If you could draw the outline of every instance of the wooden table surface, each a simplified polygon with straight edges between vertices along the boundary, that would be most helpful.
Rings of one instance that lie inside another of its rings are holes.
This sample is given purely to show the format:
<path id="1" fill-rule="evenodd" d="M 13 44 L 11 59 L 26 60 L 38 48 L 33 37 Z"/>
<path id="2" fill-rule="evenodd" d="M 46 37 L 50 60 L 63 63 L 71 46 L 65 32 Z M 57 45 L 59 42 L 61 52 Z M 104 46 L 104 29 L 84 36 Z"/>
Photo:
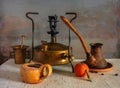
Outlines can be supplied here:
<path id="1" fill-rule="evenodd" d="M 68 63 L 67 65 L 53 66 L 53 71 L 52 75 L 44 80 L 40 83 L 36 84 L 28 84 L 21 81 L 20 72 L 20 63 L 19 65 L 14 63 L 14 59 L 10 59 L 6 62 L 0 66 L 0 88 L 120 88 L 120 59 L 112 58 L 114 59 L 107 59 L 105 60 L 112 64 L 113 64 L 113 69 L 111 71 L 107 72 L 103 72 L 104 75 L 101 75 L 101 71 L 100 73 L 90 73 L 91 79 L 92 77 L 92 82 L 81 79 L 83 78 L 77 77 L 76 77 L 74 73 L 71 72 L 71 67 Z M 82 60 L 74 60 L 73 64 L 74 63 L 75 64 L 81 61 Z M 118 76 L 115 76 L 115 74 L 118 74 Z"/>

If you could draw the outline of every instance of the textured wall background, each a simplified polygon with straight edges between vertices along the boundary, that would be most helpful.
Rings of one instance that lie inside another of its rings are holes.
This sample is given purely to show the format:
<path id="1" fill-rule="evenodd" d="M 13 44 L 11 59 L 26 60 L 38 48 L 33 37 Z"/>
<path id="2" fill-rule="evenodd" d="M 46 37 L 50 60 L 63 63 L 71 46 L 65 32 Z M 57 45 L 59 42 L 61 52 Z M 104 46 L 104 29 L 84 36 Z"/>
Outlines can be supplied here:
<path id="1" fill-rule="evenodd" d="M 11 46 L 13 45 L 20 44 L 21 35 L 25 35 L 26 36 L 25 40 L 25 44 L 31 46 L 31 35 L 32 31 L 31 22 L 30 20 L 26 18 L 25 14 L 30 11 L 33 12 L 39 12 L 39 15 L 32 15 L 33 18 L 35 22 L 35 45 L 41 45 L 40 41 L 43 40 L 47 40 L 49 43 L 50 39 L 50 36 L 45 32 L 49 31 L 49 27 L 48 18 L 49 15 L 57 15 L 59 19 L 58 18 L 59 21 L 57 25 L 57 30 L 60 32 L 57 37 L 57 42 L 62 43 L 66 45 L 68 45 L 68 30 L 69 28 L 63 23 L 59 17 L 61 15 L 65 16 L 69 19 L 72 18 L 64 13 L 68 12 L 76 12 L 78 15 L 77 19 L 74 20 L 73 24 L 76 28 L 81 34 L 84 38 L 89 47 L 89 43 L 99 42 L 104 44 L 102 50 L 105 58 L 118 57 L 120 57 L 120 33 L 119 35 L 120 27 L 120 1 L 118 0 L 0 0 L 0 55 L 3 56 L 9 56 L 9 52 L 12 50 Z M 71 31 L 71 35 L 72 39 L 71 44 L 73 48 L 73 52 L 76 58 L 84 58 L 85 54 L 80 42 L 76 35 L 72 32 Z"/>

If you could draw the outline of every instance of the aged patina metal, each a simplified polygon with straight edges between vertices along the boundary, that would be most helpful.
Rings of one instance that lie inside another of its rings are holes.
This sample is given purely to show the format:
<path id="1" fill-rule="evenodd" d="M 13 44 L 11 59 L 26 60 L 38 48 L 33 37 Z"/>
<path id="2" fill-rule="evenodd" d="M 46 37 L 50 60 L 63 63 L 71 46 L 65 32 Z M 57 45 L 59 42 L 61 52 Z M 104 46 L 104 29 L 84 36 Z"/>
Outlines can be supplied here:
<path id="1" fill-rule="evenodd" d="M 100 43 L 92 43 L 90 44 L 91 48 L 91 53 L 96 59 L 96 66 L 93 66 L 93 68 L 105 68 L 107 65 L 107 63 L 103 56 L 102 51 L 102 45 L 104 44 Z"/>
<path id="2" fill-rule="evenodd" d="M 69 47 L 65 45 L 58 43 L 46 43 L 48 44 L 43 45 L 45 44 L 37 46 L 35 48 L 34 60 L 37 61 L 44 63 L 48 63 L 52 65 L 66 64 L 69 63 L 68 56 L 68 49 Z M 71 55 L 72 60 L 73 59 L 73 55 Z"/>
<path id="3" fill-rule="evenodd" d="M 67 64 L 68 63 L 73 60 L 73 55 L 71 51 L 72 51 L 71 49 L 70 54 L 68 54 L 69 46 L 64 45 L 56 42 L 57 40 L 56 41 L 56 36 L 59 32 L 56 31 L 56 27 L 58 20 L 57 22 L 57 17 L 56 15 L 54 16 L 49 16 L 49 21 L 48 21 L 50 25 L 50 29 L 51 31 L 46 32 L 51 35 L 51 42 L 47 43 L 46 41 L 41 41 L 42 45 L 39 45 L 34 48 L 35 49 L 34 54 L 34 59 L 32 60 L 37 61 L 44 63 L 47 63 L 53 65 Z M 70 60 L 68 59 L 71 58 Z"/>
<path id="4" fill-rule="evenodd" d="M 21 45 L 14 45 L 16 46 L 12 46 L 14 53 L 15 57 L 14 55 L 15 63 L 17 64 L 21 64 L 25 63 L 26 55 L 26 49 L 29 47 L 25 45 L 24 44 L 21 48 Z"/>
<path id="5" fill-rule="evenodd" d="M 17 64 L 21 64 L 25 63 L 26 55 L 26 48 L 27 50 L 28 46 L 24 45 L 24 40 L 25 36 L 23 34 L 21 37 L 21 45 L 18 45 L 12 46 L 14 53 L 15 57 L 14 55 L 15 63 Z"/>

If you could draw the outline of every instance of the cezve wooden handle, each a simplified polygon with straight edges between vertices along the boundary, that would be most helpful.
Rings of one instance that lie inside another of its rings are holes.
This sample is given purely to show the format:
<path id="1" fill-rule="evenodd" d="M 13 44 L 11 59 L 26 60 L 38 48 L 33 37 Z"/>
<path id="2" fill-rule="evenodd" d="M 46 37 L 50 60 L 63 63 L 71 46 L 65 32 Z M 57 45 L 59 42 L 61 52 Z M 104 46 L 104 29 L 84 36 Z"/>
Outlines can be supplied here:
<path id="1" fill-rule="evenodd" d="M 87 54 L 90 54 L 90 51 L 85 42 L 83 38 L 73 25 L 70 23 L 68 19 L 63 16 L 61 16 L 61 18 L 66 25 L 77 35 L 81 42 L 84 48 L 84 49 Z"/>

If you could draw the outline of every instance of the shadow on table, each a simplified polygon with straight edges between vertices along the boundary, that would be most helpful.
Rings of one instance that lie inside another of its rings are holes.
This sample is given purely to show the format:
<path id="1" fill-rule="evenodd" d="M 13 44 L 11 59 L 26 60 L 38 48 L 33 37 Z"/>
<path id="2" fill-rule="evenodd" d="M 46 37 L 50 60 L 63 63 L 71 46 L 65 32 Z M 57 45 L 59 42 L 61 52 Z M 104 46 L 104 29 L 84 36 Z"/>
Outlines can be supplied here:
<path id="1" fill-rule="evenodd" d="M 63 76 L 72 77 L 74 79 L 86 81 L 90 81 L 89 80 L 81 77 L 77 77 L 75 74 L 75 73 L 68 71 L 56 69 L 53 69 L 53 75 L 56 74 Z"/>
<path id="2" fill-rule="evenodd" d="M 61 69 L 53 68 L 53 73 L 66 76 L 73 77 L 75 77 L 75 75 L 72 71 L 71 69 L 71 71 L 69 70 Z"/>
<path id="3" fill-rule="evenodd" d="M 2 71 L 0 71 L 0 79 L 5 79 L 7 81 L 8 80 L 17 82 L 21 82 L 20 73 L 16 71 L 17 72 L 8 70 L 7 71 L 5 70 Z"/>
<path id="4" fill-rule="evenodd" d="M 55 66 L 53 66 L 53 73 L 54 73 L 67 76 L 74 77 L 75 77 L 75 74 L 71 71 L 73 70 L 71 64 L 69 63 L 67 64 Z M 80 63 L 80 60 L 76 60 L 78 61 L 73 61 L 72 63 L 74 68 L 75 64 Z"/>

